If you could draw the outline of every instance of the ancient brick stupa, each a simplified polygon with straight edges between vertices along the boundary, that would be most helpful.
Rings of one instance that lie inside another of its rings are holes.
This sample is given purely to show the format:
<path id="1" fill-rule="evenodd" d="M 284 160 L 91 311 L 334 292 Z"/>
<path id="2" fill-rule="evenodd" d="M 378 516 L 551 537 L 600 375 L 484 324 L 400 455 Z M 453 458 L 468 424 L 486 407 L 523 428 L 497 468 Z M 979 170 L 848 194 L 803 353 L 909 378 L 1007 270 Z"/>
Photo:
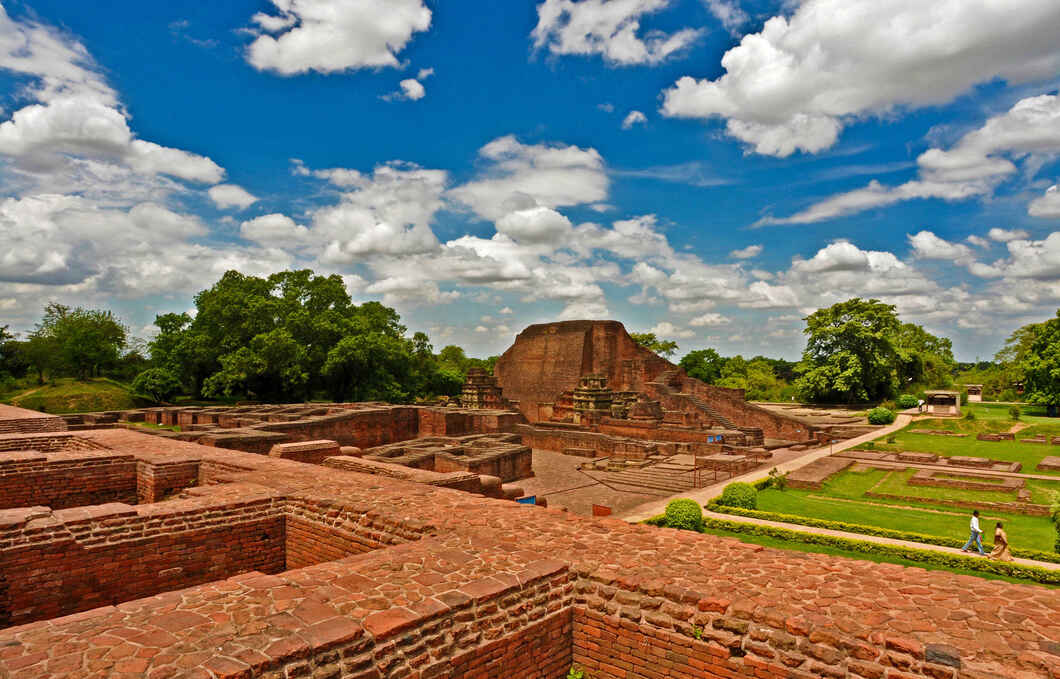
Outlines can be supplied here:
<path id="1" fill-rule="evenodd" d="M 590 428 L 595 432 L 648 440 L 749 447 L 760 446 L 765 439 L 805 442 L 815 438 L 816 429 L 804 421 L 746 403 L 743 390 L 715 387 L 688 376 L 681 368 L 634 342 L 620 322 L 583 320 L 531 325 L 518 335 L 514 344 L 500 357 L 495 368 L 496 381 L 506 399 L 523 413 L 530 423 L 567 424 Z"/>

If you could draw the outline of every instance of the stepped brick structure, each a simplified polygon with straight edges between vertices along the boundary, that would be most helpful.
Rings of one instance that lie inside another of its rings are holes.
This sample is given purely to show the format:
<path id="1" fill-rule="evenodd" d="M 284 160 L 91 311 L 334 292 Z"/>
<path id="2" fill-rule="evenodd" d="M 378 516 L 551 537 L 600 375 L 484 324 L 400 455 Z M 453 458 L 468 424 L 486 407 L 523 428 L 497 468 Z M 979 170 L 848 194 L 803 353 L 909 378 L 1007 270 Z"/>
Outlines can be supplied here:
<path id="1" fill-rule="evenodd" d="M 594 679 L 657 679 L 662 677 L 792 679 L 1055 679 L 1060 676 L 1060 600 L 1055 590 L 822 555 L 773 550 L 728 539 L 522 505 L 410 480 L 431 472 L 390 465 L 409 474 L 404 479 L 346 470 L 347 461 L 386 465 L 356 457 L 334 456 L 321 465 L 111 428 L 56 434 L 0 434 L 0 477 L 22 505 L 0 510 L 0 677 L 7 679 L 246 679 L 494 678 L 561 679 L 575 663 Z M 392 410 L 385 414 L 404 428 L 404 412 Z M 318 445 L 280 450 L 302 454 Z"/>
<path id="2" fill-rule="evenodd" d="M 480 368 L 470 368 L 466 377 L 466 382 L 462 389 L 460 400 L 461 407 L 477 409 L 500 409 L 507 410 L 511 409 L 511 404 L 503 397 L 502 392 L 494 377 Z"/>
<path id="3" fill-rule="evenodd" d="M 629 450 L 635 458 L 679 452 L 714 454 L 759 448 L 769 439 L 787 442 L 810 442 L 818 440 L 819 430 L 806 421 L 745 402 L 743 390 L 716 387 L 687 376 L 682 369 L 635 343 L 619 321 L 567 321 L 530 326 L 518 335 L 514 344 L 499 358 L 494 371 L 505 398 L 525 415 L 530 424 L 516 427 L 528 445 L 556 450 L 586 448 L 612 456 L 616 450 Z"/>

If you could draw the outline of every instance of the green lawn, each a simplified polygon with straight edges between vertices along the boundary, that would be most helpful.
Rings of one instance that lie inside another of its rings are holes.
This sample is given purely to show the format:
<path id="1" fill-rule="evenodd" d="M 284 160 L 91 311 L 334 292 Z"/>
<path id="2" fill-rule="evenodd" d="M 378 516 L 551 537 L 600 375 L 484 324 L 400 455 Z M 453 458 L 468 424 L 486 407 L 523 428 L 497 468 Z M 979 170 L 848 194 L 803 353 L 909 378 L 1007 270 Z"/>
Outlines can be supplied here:
<path id="1" fill-rule="evenodd" d="M 930 503 L 932 498 L 1013 500 L 1013 495 L 994 491 L 975 491 L 903 485 L 903 479 L 914 474 L 913 469 L 890 472 L 881 470 L 843 472 L 827 482 L 821 491 L 788 489 L 784 491 L 766 489 L 758 493 L 758 510 L 900 530 L 956 539 L 967 539 L 970 511 Z M 1056 531 L 1048 518 L 984 511 L 982 518 L 986 538 L 989 543 L 995 521 L 1002 520 L 1013 546 L 1052 552 Z M 864 493 L 882 481 L 878 491 L 924 498 L 922 504 L 862 497 Z M 1032 486 L 1032 491 L 1039 496 L 1048 494 L 1051 489 L 1060 490 L 1060 484 L 1044 481 Z"/>
<path id="2" fill-rule="evenodd" d="M 4 401 L 19 407 L 58 414 L 67 413 L 130 409 L 138 407 L 138 403 L 128 386 L 116 381 L 105 378 L 96 378 L 81 382 L 72 378 L 57 378 L 41 386 L 29 384 L 19 391 L 5 395 Z"/>
<path id="3" fill-rule="evenodd" d="M 948 457 L 957 455 L 982 457 L 1011 462 L 1020 462 L 1024 473 L 1060 476 L 1060 472 L 1037 470 L 1036 465 L 1046 456 L 1060 456 L 1060 446 L 1023 443 L 1019 441 L 978 441 L 975 437 L 978 433 L 1008 431 L 1014 424 L 1021 423 L 1031 425 L 1016 433 L 1017 438 L 1036 436 L 1060 436 L 1060 418 L 1044 417 L 1044 407 L 1021 405 L 1023 413 L 1019 422 L 1009 419 L 1008 406 L 995 404 L 973 404 L 964 408 L 975 414 L 975 419 L 940 418 L 916 421 L 894 434 L 895 442 L 889 443 L 883 438 L 857 448 L 896 452 L 901 451 L 929 452 Z M 953 437 L 910 433 L 915 429 L 939 429 L 967 433 L 968 437 Z"/>
<path id="4" fill-rule="evenodd" d="M 1015 578 L 972 570 L 951 568 L 870 553 L 848 551 L 835 547 L 790 541 L 770 536 L 751 535 L 706 527 L 702 532 L 709 534 L 734 538 L 743 542 L 784 550 L 824 554 L 880 563 L 889 563 L 928 570 L 945 570 L 953 573 L 1016 583 L 1033 585 L 1041 587 L 1054 587 L 1031 580 Z"/>

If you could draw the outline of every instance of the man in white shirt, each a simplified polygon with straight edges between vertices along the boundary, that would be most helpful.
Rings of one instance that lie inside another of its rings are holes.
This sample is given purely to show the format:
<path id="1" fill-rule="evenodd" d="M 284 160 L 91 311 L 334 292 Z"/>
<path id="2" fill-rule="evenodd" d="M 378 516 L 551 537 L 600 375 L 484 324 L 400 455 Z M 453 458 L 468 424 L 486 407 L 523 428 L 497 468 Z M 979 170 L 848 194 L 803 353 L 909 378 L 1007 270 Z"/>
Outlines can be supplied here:
<path id="1" fill-rule="evenodd" d="M 977 547 L 978 551 L 980 555 L 985 555 L 982 543 L 982 532 L 979 523 L 979 514 L 978 510 L 974 510 L 970 522 L 970 530 L 971 534 L 968 541 L 961 550 L 963 552 L 968 552 L 974 543 Z"/>

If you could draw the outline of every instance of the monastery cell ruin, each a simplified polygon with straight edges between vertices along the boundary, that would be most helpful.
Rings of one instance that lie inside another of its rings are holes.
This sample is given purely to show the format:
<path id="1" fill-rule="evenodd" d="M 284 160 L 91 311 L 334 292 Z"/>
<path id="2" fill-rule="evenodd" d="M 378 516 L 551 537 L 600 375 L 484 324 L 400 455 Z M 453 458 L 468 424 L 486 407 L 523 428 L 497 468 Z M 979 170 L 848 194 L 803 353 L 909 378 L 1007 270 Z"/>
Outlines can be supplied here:
<path id="1" fill-rule="evenodd" d="M 498 361 L 494 375 L 470 372 L 458 406 L 349 403 L 158 408 L 59 417 L 0 405 L 0 678 L 15 679 L 114 677 L 320 679 L 455 678 L 562 679 L 575 664 L 591 679 L 735 679 L 964 679 L 1060 677 L 1060 597 L 1051 589 L 810 553 L 775 550 L 720 537 L 586 516 L 525 502 L 520 484 L 534 477 L 533 450 L 649 467 L 682 457 L 695 467 L 729 461 L 735 470 L 765 464 L 778 446 L 820 445 L 837 432 L 783 411 L 746 404 L 740 391 L 707 386 L 634 343 L 618 322 L 574 321 L 530 326 Z"/>

